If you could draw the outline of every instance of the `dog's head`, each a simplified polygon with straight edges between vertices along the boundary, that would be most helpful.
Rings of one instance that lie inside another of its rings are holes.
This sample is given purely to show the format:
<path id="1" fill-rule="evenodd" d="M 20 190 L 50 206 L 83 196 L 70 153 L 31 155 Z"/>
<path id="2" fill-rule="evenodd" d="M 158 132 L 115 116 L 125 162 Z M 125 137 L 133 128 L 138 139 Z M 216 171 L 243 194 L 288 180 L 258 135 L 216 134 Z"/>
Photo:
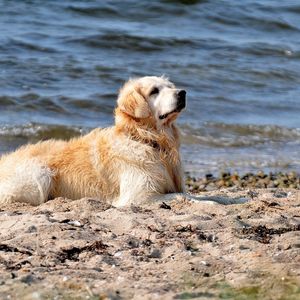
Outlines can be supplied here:
<path id="1" fill-rule="evenodd" d="M 137 79 L 131 79 L 121 88 L 117 103 L 120 111 L 137 120 L 143 120 L 148 118 L 154 120 L 158 128 L 164 125 L 172 123 L 186 106 L 186 91 L 179 89 L 165 77 L 148 76 Z"/>

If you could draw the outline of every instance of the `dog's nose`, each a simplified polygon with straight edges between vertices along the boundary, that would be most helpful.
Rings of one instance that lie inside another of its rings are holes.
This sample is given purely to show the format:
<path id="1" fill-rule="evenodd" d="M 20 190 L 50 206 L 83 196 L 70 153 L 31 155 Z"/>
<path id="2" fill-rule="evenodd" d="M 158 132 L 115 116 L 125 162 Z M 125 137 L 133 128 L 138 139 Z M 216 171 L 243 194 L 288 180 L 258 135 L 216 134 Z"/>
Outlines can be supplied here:
<path id="1" fill-rule="evenodd" d="M 181 109 L 185 108 L 186 104 L 186 91 L 184 90 L 180 90 L 179 92 L 178 90 L 177 97 L 177 107 Z"/>

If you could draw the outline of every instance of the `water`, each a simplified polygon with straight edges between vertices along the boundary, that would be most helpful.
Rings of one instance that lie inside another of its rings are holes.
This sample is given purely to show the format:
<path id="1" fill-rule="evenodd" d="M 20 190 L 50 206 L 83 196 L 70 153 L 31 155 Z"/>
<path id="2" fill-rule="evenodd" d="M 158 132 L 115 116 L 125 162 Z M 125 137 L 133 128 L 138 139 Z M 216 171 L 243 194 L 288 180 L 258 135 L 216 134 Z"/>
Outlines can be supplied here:
<path id="1" fill-rule="evenodd" d="M 247 172 L 261 169 L 265 171 L 300 171 L 300 95 L 300 1 L 265 0 L 223 1 L 208 0 L 162 1 L 46 1 L 38 0 L 16 1 L 0 0 L 0 152 L 9 151 L 22 144 L 52 137 L 65 138 L 83 133 L 94 127 L 110 126 L 113 122 L 113 111 L 118 88 L 131 76 L 158 75 L 165 74 L 180 87 L 188 90 L 188 110 L 177 120 L 183 131 L 182 153 L 187 170 L 198 176 L 208 172 L 217 174 L 222 170 Z"/>

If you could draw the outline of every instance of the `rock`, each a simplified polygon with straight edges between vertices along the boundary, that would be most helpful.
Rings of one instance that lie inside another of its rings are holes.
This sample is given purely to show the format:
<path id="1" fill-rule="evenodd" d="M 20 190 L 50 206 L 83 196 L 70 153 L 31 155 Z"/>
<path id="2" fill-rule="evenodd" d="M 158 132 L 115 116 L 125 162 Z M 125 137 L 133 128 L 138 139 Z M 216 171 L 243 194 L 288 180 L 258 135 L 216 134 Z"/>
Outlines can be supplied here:
<path id="1" fill-rule="evenodd" d="M 26 275 L 20 278 L 20 281 L 29 285 L 35 281 L 36 280 L 32 274 L 27 274 L 29 275 Z"/>
<path id="2" fill-rule="evenodd" d="M 152 250 L 148 256 L 150 258 L 161 258 L 161 252 L 160 250 L 155 248 L 155 249 Z"/>
<path id="3" fill-rule="evenodd" d="M 267 176 L 263 171 L 259 171 L 257 174 L 257 177 L 262 178 L 266 178 Z"/>
<path id="4" fill-rule="evenodd" d="M 211 173 L 205 175 L 206 180 L 210 180 L 214 179 L 214 178 L 213 174 L 209 174 Z"/>
<path id="5" fill-rule="evenodd" d="M 287 193 L 283 191 L 278 190 L 278 191 L 275 192 L 274 195 L 276 198 L 286 198 L 287 197 Z"/>
<path id="6" fill-rule="evenodd" d="M 79 221 L 75 220 L 73 221 L 69 221 L 68 224 L 71 225 L 75 226 L 76 227 L 82 227 L 83 226 Z"/>
<path id="7" fill-rule="evenodd" d="M 131 248 L 138 248 L 139 246 L 139 240 L 135 238 L 129 238 L 127 241 L 128 246 Z"/>
<path id="8" fill-rule="evenodd" d="M 288 179 L 292 180 L 296 180 L 297 179 L 297 175 L 296 172 L 291 172 L 287 174 Z"/>
<path id="9" fill-rule="evenodd" d="M 32 225 L 30 226 L 29 226 L 27 230 L 24 232 L 28 233 L 32 233 L 37 232 L 37 227 L 33 225 Z"/>

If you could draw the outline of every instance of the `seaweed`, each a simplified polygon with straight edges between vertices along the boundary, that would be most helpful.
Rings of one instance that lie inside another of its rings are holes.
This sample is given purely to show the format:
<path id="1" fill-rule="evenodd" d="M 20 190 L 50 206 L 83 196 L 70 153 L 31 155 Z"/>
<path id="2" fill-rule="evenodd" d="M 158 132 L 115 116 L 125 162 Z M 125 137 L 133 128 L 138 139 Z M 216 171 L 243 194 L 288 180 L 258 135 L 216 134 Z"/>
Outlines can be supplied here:
<path id="1" fill-rule="evenodd" d="M 271 240 L 273 235 L 280 235 L 288 232 L 295 231 L 299 231 L 300 229 L 300 224 L 296 225 L 294 225 L 289 227 L 281 228 L 268 228 L 264 225 L 263 225 L 244 227 L 240 229 L 236 230 L 237 233 L 240 238 L 245 238 L 258 241 L 258 242 L 266 244 L 270 243 Z"/>

